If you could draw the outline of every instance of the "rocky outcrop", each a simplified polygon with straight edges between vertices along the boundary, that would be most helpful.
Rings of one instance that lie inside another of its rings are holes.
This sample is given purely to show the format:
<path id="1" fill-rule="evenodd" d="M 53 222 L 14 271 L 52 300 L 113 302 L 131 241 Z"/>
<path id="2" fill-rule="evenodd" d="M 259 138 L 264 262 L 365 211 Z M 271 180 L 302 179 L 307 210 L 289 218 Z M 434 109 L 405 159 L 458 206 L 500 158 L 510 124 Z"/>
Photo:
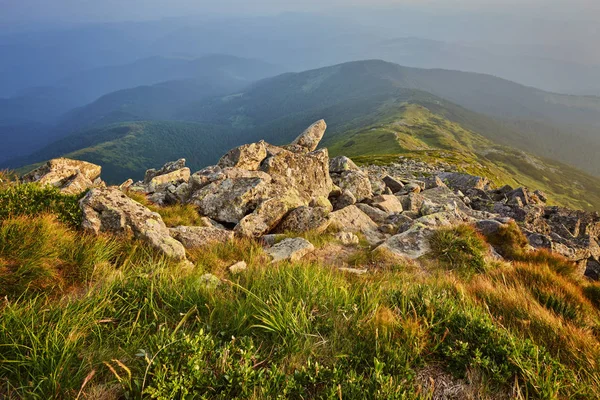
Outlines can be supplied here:
<path id="1" fill-rule="evenodd" d="M 81 199 L 80 204 L 83 214 L 82 228 L 93 233 L 107 232 L 115 234 L 131 234 L 140 239 L 145 241 L 167 256 L 176 259 L 185 259 L 185 250 L 183 245 L 171 237 L 168 229 L 159 214 L 152 212 L 145 207 L 131 199 L 117 188 L 110 188 L 95 188 L 89 191 L 85 197 Z"/>
<path id="2" fill-rule="evenodd" d="M 84 218 L 84 228 L 93 232 L 111 232 L 119 234 L 133 234 L 173 258 L 184 259 L 186 250 L 229 241 L 235 237 L 258 238 L 274 261 L 296 260 L 313 251 L 315 247 L 303 238 L 286 239 L 282 234 L 313 232 L 338 231 L 336 247 L 357 245 L 363 237 L 371 246 L 409 259 L 419 259 L 430 251 L 429 239 L 437 229 L 469 223 L 488 236 L 498 232 L 508 222 L 517 221 L 533 248 L 545 248 L 564 256 L 578 265 L 581 272 L 594 279 L 600 278 L 600 218 L 598 214 L 546 206 L 546 194 L 524 188 L 493 188 L 488 179 L 463 173 L 444 163 L 430 165 L 420 161 L 399 157 L 398 162 L 389 165 L 360 167 L 347 157 L 336 157 L 330 160 L 327 149 L 316 150 L 326 130 L 325 121 L 317 121 L 288 145 L 277 146 L 261 141 L 236 147 L 223 156 L 218 163 L 191 174 L 183 159 L 165 164 L 159 169 L 148 170 L 143 181 L 134 184 L 129 181 L 117 188 L 93 188 L 81 202 Z M 27 175 L 24 179 L 57 186 L 66 192 L 78 193 L 93 186 L 100 173 L 100 167 L 78 161 L 58 159 Z M 160 216 L 125 196 L 128 191 L 140 192 L 157 205 L 180 204 L 194 205 L 199 214 L 202 226 L 166 228 Z"/>
<path id="3" fill-rule="evenodd" d="M 96 165 L 88 162 L 61 158 L 50 160 L 43 165 L 30 172 L 22 177 L 22 182 L 35 182 L 45 186 L 53 186 L 59 188 L 64 194 L 78 194 L 83 192 L 96 185 L 100 185 L 101 166 Z"/>

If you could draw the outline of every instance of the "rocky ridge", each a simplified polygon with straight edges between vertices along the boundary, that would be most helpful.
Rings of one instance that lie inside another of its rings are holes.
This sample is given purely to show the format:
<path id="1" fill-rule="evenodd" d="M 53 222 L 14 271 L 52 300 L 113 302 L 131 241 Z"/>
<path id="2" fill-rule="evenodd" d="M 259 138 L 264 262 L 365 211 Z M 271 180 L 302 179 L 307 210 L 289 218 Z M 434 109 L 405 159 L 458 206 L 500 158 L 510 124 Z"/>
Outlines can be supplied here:
<path id="1" fill-rule="evenodd" d="M 600 218 L 599 214 L 546 205 L 545 193 L 524 188 L 494 188 L 487 179 L 458 172 L 450 165 L 439 164 L 432 166 L 422 162 L 400 158 L 392 165 L 359 167 L 347 157 L 330 158 L 326 149 L 316 149 L 326 130 L 325 120 L 312 125 L 288 146 L 275 146 L 262 141 L 237 147 L 223 156 L 217 164 L 191 174 L 183 159 L 165 164 L 162 168 L 148 170 L 143 181 L 134 183 L 130 180 L 117 187 L 106 187 L 100 179 L 100 167 L 86 162 L 63 159 L 52 160 L 24 177 L 25 181 L 52 185 L 67 193 L 80 193 L 89 190 L 80 202 L 84 217 L 83 228 L 94 233 L 105 232 L 136 235 L 170 257 L 185 260 L 185 248 L 199 247 L 216 242 L 227 242 L 236 236 L 261 239 L 274 260 L 298 259 L 314 251 L 314 246 L 305 240 L 287 239 L 276 244 L 276 234 L 337 231 L 341 242 L 348 246 L 356 245 L 359 240 L 355 234 L 359 234 L 375 249 L 384 249 L 402 257 L 417 259 L 429 253 L 429 239 L 436 229 L 467 223 L 488 234 L 513 221 L 517 222 L 533 248 L 544 248 L 560 254 L 577 264 L 581 273 L 593 279 L 600 279 Z M 167 228 L 161 217 L 127 196 L 129 192 L 141 193 L 156 205 L 192 204 L 203 218 L 204 226 Z"/>

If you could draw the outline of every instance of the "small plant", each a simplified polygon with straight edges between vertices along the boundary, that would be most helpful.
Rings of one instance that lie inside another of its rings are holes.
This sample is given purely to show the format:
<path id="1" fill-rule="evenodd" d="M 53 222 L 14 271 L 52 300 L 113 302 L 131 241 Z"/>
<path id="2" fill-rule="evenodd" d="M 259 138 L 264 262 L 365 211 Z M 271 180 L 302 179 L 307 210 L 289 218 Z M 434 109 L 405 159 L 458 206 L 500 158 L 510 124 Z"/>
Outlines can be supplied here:
<path id="1" fill-rule="evenodd" d="M 519 227 L 513 220 L 510 223 L 502 225 L 497 232 L 487 236 L 486 240 L 504 257 L 511 260 L 520 259 L 527 251 L 529 243 Z"/>
<path id="2" fill-rule="evenodd" d="M 485 255 L 488 250 L 487 244 L 479 234 L 471 227 L 466 225 L 462 225 L 457 227 L 436 231 L 430 241 L 432 252 L 432 257 L 438 260 L 449 269 L 468 273 L 468 274 L 485 272 L 486 268 Z"/>
<path id="3" fill-rule="evenodd" d="M 0 185 L 0 221 L 9 217 L 24 215 L 33 216 L 45 213 L 51 213 L 56 215 L 60 221 L 68 224 L 74 227 L 78 227 L 81 223 L 82 217 L 78 202 L 82 195 L 66 195 L 61 193 L 59 189 L 51 186 L 43 186 L 33 183 L 9 185 L 3 188 Z"/>

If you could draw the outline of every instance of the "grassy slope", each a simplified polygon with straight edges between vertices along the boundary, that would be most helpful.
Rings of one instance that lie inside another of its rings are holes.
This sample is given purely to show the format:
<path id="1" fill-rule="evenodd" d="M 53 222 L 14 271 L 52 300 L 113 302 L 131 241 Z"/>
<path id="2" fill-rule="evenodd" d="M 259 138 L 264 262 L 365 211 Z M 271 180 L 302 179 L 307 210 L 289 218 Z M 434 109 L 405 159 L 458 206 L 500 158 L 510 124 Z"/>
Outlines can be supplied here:
<path id="1" fill-rule="evenodd" d="M 422 262 L 426 271 L 383 253 L 371 253 L 366 248 L 342 249 L 329 233 L 318 237 L 316 256 L 301 262 L 269 265 L 260 245 L 251 241 L 237 241 L 189 253 L 193 268 L 170 263 L 142 244 L 124 238 L 90 237 L 56 221 L 55 216 L 26 208 L 11 213 L 6 203 L 0 203 L 0 384 L 0 397 L 9 399 L 120 398 L 182 398 L 186 395 L 233 399 L 308 398 L 337 399 L 419 399 L 442 398 L 444 384 L 461 398 L 503 399 L 507 398 L 584 399 L 600 397 L 600 340 L 600 286 L 572 277 L 572 265 L 543 253 L 522 253 L 522 239 L 511 230 L 489 240 L 502 243 L 503 253 L 515 263 L 500 263 L 486 258 L 487 244 L 467 226 L 440 232 L 432 239 L 433 255 Z M 333 266 L 341 262 L 370 270 L 369 275 L 357 276 L 337 271 Z M 234 277 L 226 267 L 241 259 L 248 263 L 248 270 Z M 203 275 L 208 271 L 221 278 L 218 289 Z"/>
<path id="2" fill-rule="evenodd" d="M 573 168 L 554 161 L 539 158 L 511 148 L 499 145 L 459 124 L 416 104 L 405 104 L 375 124 L 326 138 L 324 145 L 328 147 L 332 155 L 346 155 L 354 158 L 361 163 L 389 163 L 397 160 L 398 155 L 432 162 L 445 161 L 457 166 L 466 172 L 488 177 L 497 185 L 525 186 L 545 191 L 554 203 L 583 209 L 600 210 L 600 180 Z"/>

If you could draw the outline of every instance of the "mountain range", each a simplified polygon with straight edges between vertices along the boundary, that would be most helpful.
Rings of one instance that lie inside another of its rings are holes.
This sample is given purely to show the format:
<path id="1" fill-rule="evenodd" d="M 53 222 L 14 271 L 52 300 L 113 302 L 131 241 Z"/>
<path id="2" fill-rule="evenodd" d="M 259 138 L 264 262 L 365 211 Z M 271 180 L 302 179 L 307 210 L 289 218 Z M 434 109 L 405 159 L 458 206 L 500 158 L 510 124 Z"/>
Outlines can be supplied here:
<path id="1" fill-rule="evenodd" d="M 288 73 L 261 80 L 236 90 L 215 79 L 202 85 L 185 81 L 174 81 L 113 92 L 88 105 L 68 112 L 54 131 L 71 133 L 27 156 L 12 160 L 8 165 L 14 168 L 33 164 L 62 155 L 101 164 L 105 169 L 104 178 L 115 184 L 129 176 L 140 177 L 147 168 L 162 164 L 174 158 L 185 157 L 194 169 L 217 162 L 216 155 L 236 145 L 263 139 L 276 144 L 290 142 L 302 127 L 319 118 L 325 118 L 331 127 L 324 143 L 335 154 L 349 154 L 353 156 L 410 155 L 430 151 L 453 152 L 452 161 L 466 165 L 469 171 L 484 167 L 486 176 L 496 176 L 498 184 L 527 184 L 546 189 L 557 202 L 584 208 L 595 208 L 600 202 L 595 196 L 599 181 L 592 176 L 600 171 L 595 155 L 600 148 L 600 141 L 594 138 L 595 127 L 600 126 L 598 98 L 553 94 L 490 76 L 444 70 L 421 70 L 376 60 L 347 63 L 298 73 Z M 581 136 L 581 140 L 572 140 L 574 131 Z M 374 136 L 371 132 L 381 130 L 383 137 Z M 582 172 L 566 165 L 571 164 L 588 172 Z M 580 197 L 583 192 L 591 193 L 584 200 Z"/>

